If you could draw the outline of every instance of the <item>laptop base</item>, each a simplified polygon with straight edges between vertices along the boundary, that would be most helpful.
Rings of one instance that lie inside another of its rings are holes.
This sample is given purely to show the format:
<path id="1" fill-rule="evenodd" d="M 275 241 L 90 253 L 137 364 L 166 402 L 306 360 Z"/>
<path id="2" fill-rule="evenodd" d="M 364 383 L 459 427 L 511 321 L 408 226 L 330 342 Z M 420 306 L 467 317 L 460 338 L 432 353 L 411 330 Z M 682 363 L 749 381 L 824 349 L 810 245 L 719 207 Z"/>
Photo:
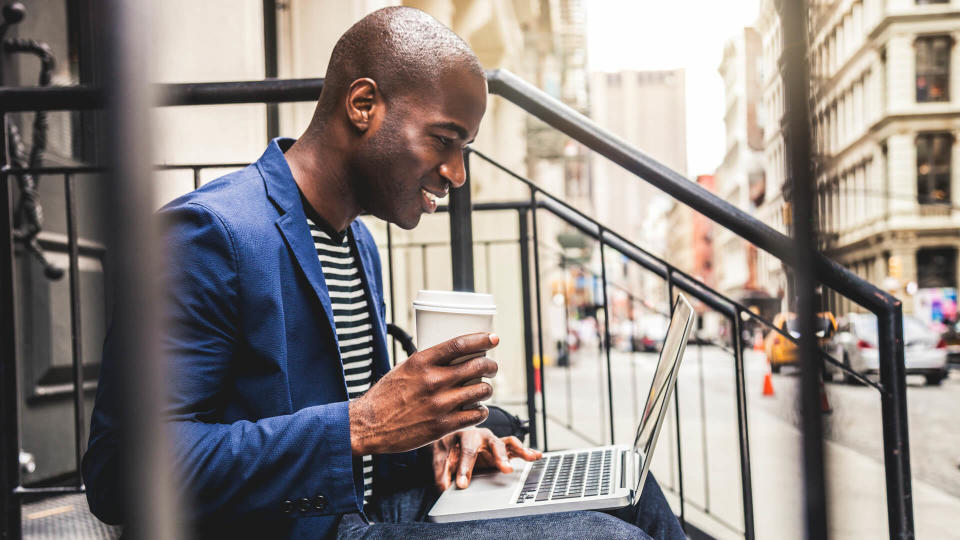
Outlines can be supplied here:
<path id="1" fill-rule="evenodd" d="M 607 495 L 602 495 L 538 502 L 532 500 L 521 503 L 516 502 L 521 478 L 530 464 L 517 457 L 510 461 L 515 471 L 509 474 L 492 471 L 474 474 L 469 487 L 463 491 L 453 485 L 440 497 L 427 516 L 428 521 L 440 523 L 502 518 L 571 511 L 617 509 L 631 504 L 632 489 L 622 486 L 618 475 L 613 480 L 613 487 Z M 551 456 L 571 453 L 564 451 L 546 453 L 543 459 L 547 461 Z M 601 447 L 612 449 L 618 453 L 629 448 L 625 446 Z"/>

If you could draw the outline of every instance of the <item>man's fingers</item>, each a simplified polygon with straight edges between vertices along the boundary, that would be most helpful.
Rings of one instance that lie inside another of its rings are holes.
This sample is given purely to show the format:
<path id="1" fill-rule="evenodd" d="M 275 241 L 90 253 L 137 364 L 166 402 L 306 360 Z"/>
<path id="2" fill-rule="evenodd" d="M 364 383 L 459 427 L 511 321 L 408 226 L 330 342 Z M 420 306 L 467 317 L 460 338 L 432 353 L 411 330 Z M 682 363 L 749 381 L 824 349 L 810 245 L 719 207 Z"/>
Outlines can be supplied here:
<path id="1" fill-rule="evenodd" d="M 460 445 L 459 443 L 450 449 L 448 456 L 443 469 L 443 489 L 445 490 L 451 486 L 460 461 Z"/>
<path id="2" fill-rule="evenodd" d="M 483 352 L 496 347 L 499 342 L 499 338 L 496 334 L 483 332 L 460 336 L 426 349 L 422 353 L 428 363 L 439 365 L 445 365 L 457 358 Z"/>
<path id="3" fill-rule="evenodd" d="M 437 406 L 442 411 L 449 411 L 448 415 L 434 426 L 443 431 L 438 436 L 474 425 L 486 419 L 486 413 L 476 417 L 480 419 L 473 423 L 474 418 L 463 418 L 454 415 L 460 412 L 463 406 L 486 400 L 492 396 L 493 390 L 491 384 L 484 382 L 471 385 L 452 388 L 435 397 Z M 472 411 L 475 409 L 471 408 L 466 411 Z"/>
<path id="4" fill-rule="evenodd" d="M 491 359 L 485 356 L 481 356 L 456 365 L 453 369 L 451 379 L 458 383 L 483 377 L 492 378 L 496 376 L 499 368 L 497 363 Z"/>
<path id="5" fill-rule="evenodd" d="M 451 448 L 444 445 L 435 444 L 433 452 L 433 467 L 435 479 L 435 484 L 441 492 L 446 490 L 450 484 L 450 476 L 449 465 Z"/>
<path id="6" fill-rule="evenodd" d="M 459 466 L 457 468 L 456 484 L 458 488 L 465 489 L 469 484 L 477 457 L 484 443 L 482 436 L 475 430 L 466 431 L 461 437 L 460 456 Z"/>
<path id="7" fill-rule="evenodd" d="M 489 399 L 493 393 L 493 388 L 488 382 L 480 382 L 479 383 L 457 388 L 451 392 L 454 405 L 458 410 L 461 406 L 473 404 Z"/>
<path id="8" fill-rule="evenodd" d="M 503 439 L 503 442 L 508 452 L 511 457 L 519 457 L 527 461 L 534 461 L 542 458 L 542 452 L 527 448 L 522 444 L 518 438 L 511 436 Z"/>
<path id="9" fill-rule="evenodd" d="M 487 434 L 487 443 L 493 455 L 495 466 L 503 473 L 509 473 L 513 472 L 513 469 L 509 462 L 508 452 L 504 442 L 491 434 Z"/>

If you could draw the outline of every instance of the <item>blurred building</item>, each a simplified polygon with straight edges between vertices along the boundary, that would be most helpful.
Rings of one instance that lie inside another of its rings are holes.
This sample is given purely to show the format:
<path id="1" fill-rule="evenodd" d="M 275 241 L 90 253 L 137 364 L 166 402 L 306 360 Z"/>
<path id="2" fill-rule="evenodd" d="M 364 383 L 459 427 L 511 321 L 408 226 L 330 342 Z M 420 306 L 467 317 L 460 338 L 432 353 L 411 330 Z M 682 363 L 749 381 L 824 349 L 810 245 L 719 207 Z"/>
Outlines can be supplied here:
<path id="1" fill-rule="evenodd" d="M 957 254 L 960 247 L 960 216 L 956 201 L 960 192 L 957 135 L 960 130 L 960 99 L 957 95 L 960 64 L 954 45 L 960 33 L 960 6 L 946 1 L 870 0 L 816 2 L 811 11 L 812 33 L 809 52 L 812 87 L 816 161 L 816 210 L 820 249 L 858 275 L 904 299 L 904 312 L 919 312 L 931 319 L 956 312 Z M 772 61 L 779 55 L 780 35 L 775 19 L 764 25 L 764 57 Z M 774 126 L 782 114 L 782 92 L 777 81 L 764 97 Z M 782 151 L 773 143 L 768 154 L 768 177 L 783 172 Z M 841 313 L 859 308 L 836 295 L 827 297 L 828 307 Z M 760 22 L 771 21 L 772 4 L 764 1 Z M 767 80 L 779 79 L 773 72 Z"/>
<path id="2" fill-rule="evenodd" d="M 694 218 L 695 212 L 689 207 L 676 201 L 672 201 L 665 215 L 667 224 L 665 237 L 666 249 L 664 255 L 665 260 L 682 271 L 694 275 L 694 248 L 693 244 L 694 234 Z"/>
<path id="3" fill-rule="evenodd" d="M 589 113 L 586 53 L 586 4 L 581 0 L 540 0 L 536 17 L 529 18 L 522 24 L 524 40 L 524 69 L 531 83 L 582 114 Z M 583 278 L 582 267 L 589 264 L 595 241 L 541 211 L 538 215 L 538 230 L 541 254 L 541 297 L 544 301 L 544 339 L 547 344 L 565 343 L 567 326 L 581 314 L 596 311 L 590 280 Z M 528 114 L 526 118 L 527 175 L 542 188 L 588 214 L 593 214 L 592 184 L 588 165 L 589 151 L 564 134 Z M 544 358 L 550 361 L 560 350 L 553 345 L 545 345 Z"/>
<path id="4" fill-rule="evenodd" d="M 691 243 L 693 253 L 692 258 L 691 274 L 696 278 L 707 285 L 713 287 L 716 283 L 714 239 L 714 231 L 718 229 L 710 219 L 694 211 L 691 220 L 691 230 L 692 234 Z M 697 183 L 710 192 L 716 192 L 715 175 L 699 175 L 696 179 Z"/>
<path id="5" fill-rule="evenodd" d="M 724 82 L 725 107 L 724 118 L 726 147 L 723 160 L 715 172 L 716 194 L 746 212 L 755 213 L 765 202 L 767 192 L 764 153 L 764 114 L 762 92 L 764 76 L 761 37 L 757 31 L 747 26 L 725 43 L 722 59 L 718 70 Z M 761 282 L 758 271 L 759 254 L 757 248 L 725 228 L 715 228 L 716 286 L 720 292 L 748 306 L 755 306 L 763 315 L 772 317 L 779 307 L 779 301 L 775 294 L 779 288 L 770 288 L 770 282 Z"/>
<path id="6" fill-rule="evenodd" d="M 591 115 L 592 120 L 671 169 L 683 175 L 687 174 L 685 77 L 682 69 L 661 71 L 627 71 L 615 73 L 592 73 L 590 77 Z M 675 250 L 677 244 L 669 242 L 668 237 L 679 232 L 661 219 L 670 207 L 669 199 L 657 189 L 612 162 L 595 155 L 591 165 L 595 217 L 610 228 L 644 248 L 682 266 L 692 265 L 692 252 L 685 247 L 683 253 Z M 667 301 L 663 293 L 663 280 L 630 264 L 626 281 L 629 289 L 642 291 L 643 298 L 655 303 Z M 627 263 L 616 261 L 620 266 Z"/>
<path id="7" fill-rule="evenodd" d="M 764 120 L 763 129 L 764 194 L 762 200 L 758 200 L 755 211 L 755 217 L 781 233 L 788 234 L 785 218 L 789 218 L 784 196 L 784 186 L 786 174 L 785 153 L 781 120 L 783 113 L 783 85 L 778 66 L 779 58 L 782 51 L 780 21 L 775 9 L 773 0 L 760 0 L 760 11 L 755 28 L 761 39 L 761 60 L 758 68 L 762 101 L 761 116 Z M 757 251 L 757 287 L 783 299 L 789 304 L 789 290 L 787 275 L 780 260 L 764 251 Z"/>

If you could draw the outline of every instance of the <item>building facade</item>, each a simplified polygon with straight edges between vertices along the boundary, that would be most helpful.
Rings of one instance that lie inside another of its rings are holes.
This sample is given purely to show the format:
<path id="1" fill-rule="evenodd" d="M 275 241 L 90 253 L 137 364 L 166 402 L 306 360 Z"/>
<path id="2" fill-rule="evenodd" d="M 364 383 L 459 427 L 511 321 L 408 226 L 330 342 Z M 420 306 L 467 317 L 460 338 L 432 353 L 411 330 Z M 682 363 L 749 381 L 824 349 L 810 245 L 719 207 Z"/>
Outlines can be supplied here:
<path id="1" fill-rule="evenodd" d="M 715 174 L 716 194 L 745 211 L 754 213 L 765 204 L 768 193 L 765 166 L 764 141 L 765 113 L 762 97 L 764 77 L 761 35 L 751 27 L 745 27 L 726 42 L 718 71 L 723 79 L 725 102 L 724 122 L 725 130 L 725 155 Z M 715 230 L 716 286 L 720 292 L 750 307 L 754 307 L 763 315 L 772 317 L 779 307 L 778 288 L 759 278 L 759 253 L 756 247 L 724 228 L 718 226 Z"/>
<path id="2" fill-rule="evenodd" d="M 762 117 L 764 125 L 762 142 L 764 170 L 764 196 L 756 205 L 755 217 L 779 232 L 788 235 L 789 209 L 785 204 L 784 189 L 786 178 L 786 157 L 781 121 L 783 114 L 783 84 L 778 67 L 782 46 L 780 21 L 772 0 L 761 0 L 759 16 L 754 27 L 761 40 L 761 58 L 759 72 Z M 757 256 L 757 286 L 782 300 L 780 308 L 787 308 L 791 305 L 789 299 L 790 289 L 786 272 L 780 260 L 764 251 L 758 251 Z"/>
<path id="3" fill-rule="evenodd" d="M 960 2 L 948 0 L 842 0 L 814 3 L 811 10 L 812 32 L 809 51 L 816 178 L 816 208 L 819 248 L 862 278 L 902 298 L 906 314 L 914 312 L 930 321 L 956 316 L 957 254 L 960 247 L 960 213 L 955 202 L 960 192 L 957 135 L 960 130 L 960 58 L 954 48 L 960 32 Z M 764 100 L 771 128 L 766 134 L 767 178 L 775 188 L 784 171 L 782 138 L 776 130 L 783 113 L 783 93 L 777 69 L 766 70 Z M 782 46 L 779 24 L 771 2 L 763 2 L 758 28 L 763 36 L 765 67 L 774 67 Z M 833 292 L 825 297 L 826 307 L 840 313 L 861 309 Z M 789 208 L 777 201 L 783 215 L 789 218 Z"/>
<path id="4" fill-rule="evenodd" d="M 715 287 L 716 281 L 714 238 L 715 232 L 720 227 L 715 227 L 713 221 L 699 213 L 695 212 L 692 216 L 691 221 L 692 238 L 690 243 L 692 247 L 692 261 L 691 274 L 696 278 L 708 286 Z M 696 182 L 709 192 L 716 192 L 716 177 L 712 175 L 697 175 Z"/>
<path id="5" fill-rule="evenodd" d="M 626 71 L 614 73 L 592 73 L 590 77 L 591 118 L 598 124 L 671 169 L 687 176 L 685 75 L 682 69 L 657 71 Z M 677 244 L 669 241 L 678 229 L 667 225 L 672 200 L 657 189 L 611 161 L 595 156 L 591 161 L 591 174 L 596 218 L 614 231 L 633 241 L 643 248 L 673 262 L 681 262 L 686 267 L 692 264 L 692 250 L 676 251 Z M 640 292 L 642 298 L 654 304 L 667 303 L 662 279 L 630 264 L 624 271 L 626 289 Z M 676 219 L 683 219 L 688 208 L 676 209 Z M 625 262 L 611 259 L 611 263 L 621 267 Z M 685 221 L 687 231 L 690 225 Z"/>

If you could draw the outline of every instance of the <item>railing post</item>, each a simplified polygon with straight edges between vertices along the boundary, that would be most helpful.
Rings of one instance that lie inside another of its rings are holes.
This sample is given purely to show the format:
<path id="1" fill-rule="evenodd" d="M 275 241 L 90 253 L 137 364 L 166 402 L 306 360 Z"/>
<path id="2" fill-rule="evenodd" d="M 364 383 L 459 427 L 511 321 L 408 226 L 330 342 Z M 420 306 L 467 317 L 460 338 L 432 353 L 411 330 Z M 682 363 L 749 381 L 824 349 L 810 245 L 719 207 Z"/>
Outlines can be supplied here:
<path id="1" fill-rule="evenodd" d="M 879 355 L 880 359 L 881 403 L 889 534 L 890 538 L 909 539 L 914 537 L 914 518 L 913 514 L 907 407 L 903 344 L 902 305 L 898 302 L 878 316 Z M 883 361 L 894 358 L 893 362 Z"/>
<path id="2" fill-rule="evenodd" d="M 530 433 L 530 446 L 536 448 L 538 439 L 536 411 L 536 403 L 535 372 L 533 362 L 533 327 L 530 285 L 530 265 L 529 238 L 527 209 L 522 208 L 518 211 L 519 219 L 519 244 L 520 250 L 521 284 L 524 342 L 524 361 L 526 380 L 527 411 Z"/>
<path id="3" fill-rule="evenodd" d="M 278 74 L 278 65 L 277 0 L 263 0 L 262 11 L 265 68 L 264 73 L 265 78 L 276 78 Z M 279 135 L 279 107 L 277 103 L 266 103 L 266 131 L 267 139 L 271 140 Z"/>
<path id="4" fill-rule="evenodd" d="M 633 425 L 639 425 L 640 421 L 639 404 L 639 399 L 640 391 L 638 387 L 636 364 L 637 362 L 635 345 L 636 341 L 636 321 L 633 317 L 633 311 L 635 303 L 635 299 L 632 295 L 628 294 L 628 299 L 630 307 L 630 333 L 629 331 L 630 340 L 631 393 L 633 394 Z"/>
<path id="5" fill-rule="evenodd" d="M 743 360 L 743 347 L 741 331 L 741 313 L 735 308 L 731 315 L 733 335 L 735 370 L 735 381 L 739 446 L 744 522 L 744 536 L 746 540 L 751 540 L 755 539 L 752 491 L 752 479 L 750 462 L 749 443 Z"/>
<path id="6" fill-rule="evenodd" d="M 535 288 L 534 295 L 536 302 L 537 349 L 540 361 L 541 414 L 543 429 L 543 450 L 548 451 L 548 431 L 546 397 L 546 374 L 543 341 L 542 312 L 539 249 L 539 237 L 537 219 L 537 211 L 538 203 L 535 189 L 531 187 L 530 196 L 530 202 L 533 248 L 534 272 L 534 284 Z"/>
<path id="7" fill-rule="evenodd" d="M 610 424 L 610 444 L 615 444 L 614 411 L 612 393 L 612 376 L 610 322 L 611 315 L 609 307 L 607 288 L 607 276 L 605 260 L 605 253 L 603 235 L 602 229 L 599 236 L 600 250 L 602 291 L 604 314 L 604 335 L 605 351 L 607 370 L 607 385 L 608 411 Z"/>
<path id="8" fill-rule="evenodd" d="M 0 172 L 0 229 L 0 281 L 0 345 L 0 433 L 4 434 L 0 446 L 0 505 L 2 512 L 2 538 L 21 538 L 21 508 L 19 499 L 13 491 L 19 484 L 19 455 L 20 437 L 17 412 L 18 400 L 16 365 L 18 357 L 16 315 L 16 272 L 14 255 L 12 175 Z M 6 136 L 7 120 L 6 114 L 0 110 L 0 167 L 5 167 L 9 162 Z"/>
<path id="9" fill-rule="evenodd" d="M 165 255 L 162 250 L 144 249 L 160 242 L 153 218 L 153 176 L 151 168 L 151 108 L 155 102 L 147 79 L 150 68 L 150 1 L 110 0 L 103 3 L 104 46 L 102 50 L 107 101 L 107 139 L 110 143 L 110 167 L 104 179 L 106 230 L 110 232 L 116 304 L 112 330 L 116 338 L 116 359 L 122 359 L 118 366 L 122 408 L 120 434 L 123 472 L 124 536 L 146 540 L 183 537 L 176 486 L 178 477 L 174 472 L 171 433 L 164 420 L 170 371 L 160 350 L 162 324 L 159 312 L 161 293 L 157 270 Z"/>
<path id="10" fill-rule="evenodd" d="M 422 277 L 422 285 L 424 289 L 428 289 L 428 274 L 427 251 L 427 243 L 420 243 L 419 246 L 421 263 Z"/>
<path id="11" fill-rule="evenodd" d="M 73 175 L 68 173 L 64 177 L 64 183 L 68 241 L 70 308 L 72 365 L 74 413 L 75 457 L 77 472 L 77 486 L 82 488 L 83 482 L 81 473 L 83 452 L 86 440 L 83 427 L 85 422 L 83 376 L 82 333 L 78 238 L 75 181 Z"/>
<path id="12" fill-rule="evenodd" d="M 824 465 L 823 430 L 821 414 L 820 391 L 822 365 L 815 336 L 817 306 L 814 302 L 814 257 L 816 252 L 812 226 L 812 192 L 815 181 L 813 176 L 810 125 L 810 84 L 807 54 L 809 8 L 807 0 L 779 0 L 777 4 L 781 25 L 784 47 L 779 60 L 779 66 L 783 81 L 784 100 L 787 105 L 781 122 L 787 159 L 787 170 L 784 197 L 790 196 L 794 218 L 785 225 L 793 231 L 794 248 L 797 254 L 794 267 L 796 280 L 797 315 L 800 331 L 798 354 L 801 372 L 800 399 L 802 422 L 806 533 L 808 538 L 825 538 L 827 534 L 827 496 Z"/>
<path id="13" fill-rule="evenodd" d="M 475 290 L 472 227 L 472 215 L 470 169 L 470 150 L 464 150 L 463 158 L 466 175 L 466 180 L 463 186 L 450 192 L 449 212 L 451 243 L 453 288 L 457 291 L 473 292 Z"/>
<path id="14" fill-rule="evenodd" d="M 686 531 L 685 508 L 686 504 L 685 497 L 683 477 L 683 464 L 680 421 L 679 402 L 679 373 L 674 382 L 673 394 L 674 402 L 674 416 L 676 444 L 678 481 L 680 504 L 680 522 L 684 531 Z M 674 299 L 673 271 L 668 269 L 667 278 L 668 302 L 670 306 L 670 315 L 672 320 L 675 308 Z"/>
<path id="15" fill-rule="evenodd" d="M 566 391 L 567 417 L 566 426 L 568 429 L 573 427 L 573 401 L 572 382 L 571 365 L 572 361 L 568 344 L 568 338 L 570 333 L 569 310 L 569 300 L 566 293 L 566 255 L 561 251 L 560 258 L 560 265 L 561 271 L 564 281 L 564 299 L 563 310 L 564 328 L 561 349 L 558 354 L 562 353 L 566 355 L 566 366 L 564 366 L 566 374 Z"/>
<path id="16" fill-rule="evenodd" d="M 699 398 L 700 404 L 702 457 L 704 480 L 704 510 L 709 513 L 710 509 L 709 466 L 708 455 L 708 448 L 706 426 L 705 383 L 703 357 L 703 347 L 702 343 L 698 338 L 697 345 Z M 702 318 L 698 317 L 697 325 L 699 330 L 702 328 Z"/>
<path id="17" fill-rule="evenodd" d="M 386 221 L 386 234 L 387 248 L 388 270 L 389 296 L 390 300 L 390 322 L 397 325 L 395 310 L 394 269 L 393 258 L 393 247 L 391 227 L 390 223 Z M 392 366 L 395 367 L 397 362 L 397 346 L 396 339 L 391 338 L 392 358 L 391 356 Z"/>

